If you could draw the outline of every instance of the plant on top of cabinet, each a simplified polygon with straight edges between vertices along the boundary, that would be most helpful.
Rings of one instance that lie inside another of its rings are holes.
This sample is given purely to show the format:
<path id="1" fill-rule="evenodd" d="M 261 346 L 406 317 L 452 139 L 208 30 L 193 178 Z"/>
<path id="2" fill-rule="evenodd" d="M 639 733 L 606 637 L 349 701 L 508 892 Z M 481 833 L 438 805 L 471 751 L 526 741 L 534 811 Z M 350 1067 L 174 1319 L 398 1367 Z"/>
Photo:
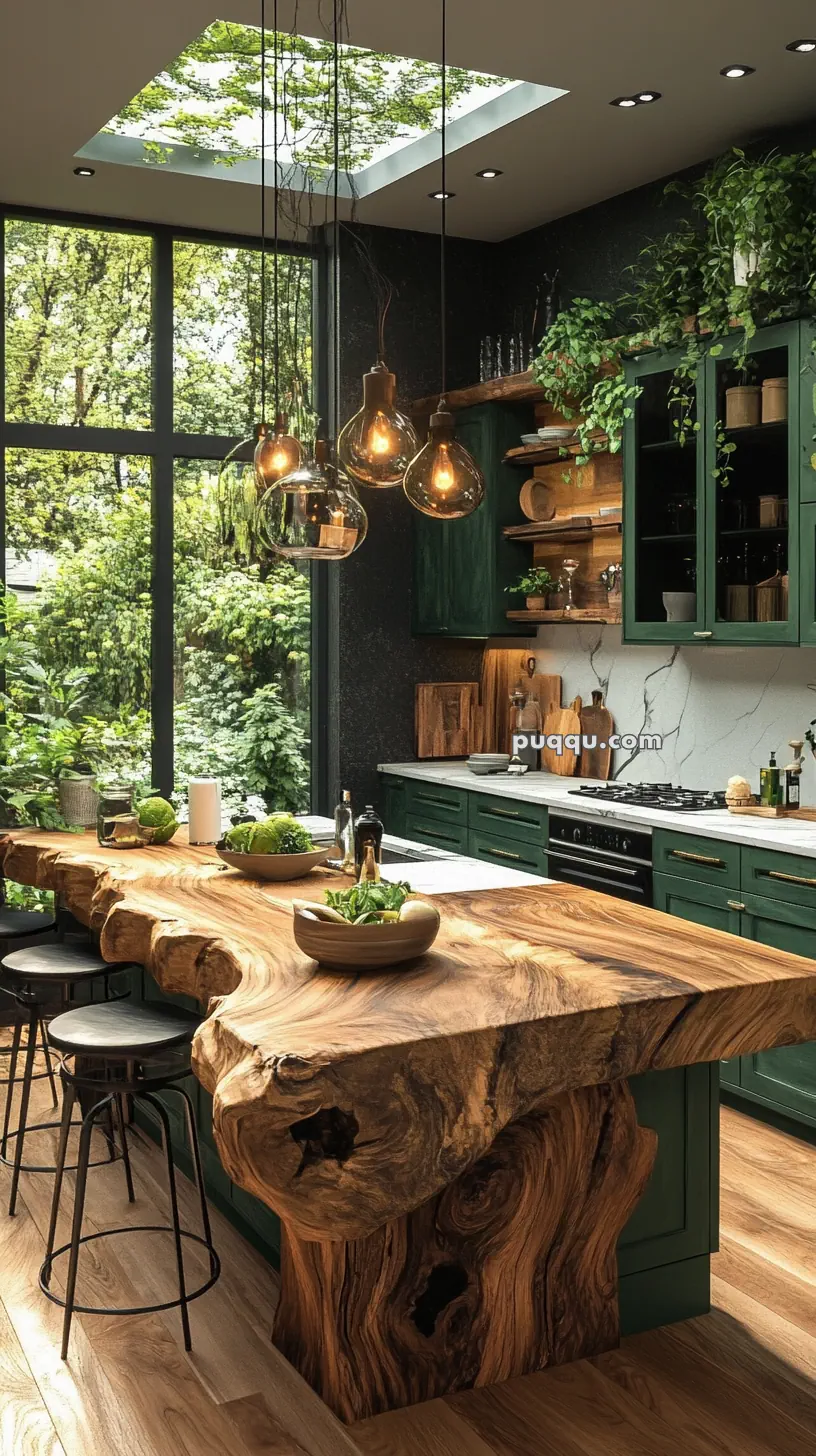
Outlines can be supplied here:
<path id="1" fill-rule="evenodd" d="M 544 390 L 548 401 L 568 421 L 575 421 L 580 452 L 576 465 L 584 465 L 599 445 L 593 433 L 599 431 L 608 437 L 603 447 L 615 454 L 621 447 L 623 424 L 631 411 L 630 402 L 635 393 L 623 374 L 619 342 L 610 337 L 615 331 L 614 311 L 609 305 L 577 297 L 569 307 L 562 310 L 544 336 L 532 367 L 534 377 Z"/>

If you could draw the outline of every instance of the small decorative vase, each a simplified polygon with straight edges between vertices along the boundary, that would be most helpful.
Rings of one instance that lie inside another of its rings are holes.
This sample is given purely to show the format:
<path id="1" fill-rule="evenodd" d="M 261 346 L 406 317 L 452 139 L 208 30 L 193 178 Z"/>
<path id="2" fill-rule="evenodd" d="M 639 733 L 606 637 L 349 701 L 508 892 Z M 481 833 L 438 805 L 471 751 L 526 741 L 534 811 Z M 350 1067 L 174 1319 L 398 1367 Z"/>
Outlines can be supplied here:
<path id="1" fill-rule="evenodd" d="M 759 273 L 761 265 L 761 250 L 754 248 L 748 248 L 742 249 L 736 246 L 733 253 L 734 281 L 736 287 L 745 287 L 753 276 Z"/>
<path id="2" fill-rule="evenodd" d="M 96 789 L 94 776 L 90 774 L 60 778 L 58 785 L 58 796 L 61 815 L 68 825 L 73 827 L 96 828 L 99 795 Z"/>
<path id="3" fill-rule="evenodd" d="M 530 611 L 540 611 L 546 608 L 547 599 L 545 595 L 526 596 L 526 608 Z"/>

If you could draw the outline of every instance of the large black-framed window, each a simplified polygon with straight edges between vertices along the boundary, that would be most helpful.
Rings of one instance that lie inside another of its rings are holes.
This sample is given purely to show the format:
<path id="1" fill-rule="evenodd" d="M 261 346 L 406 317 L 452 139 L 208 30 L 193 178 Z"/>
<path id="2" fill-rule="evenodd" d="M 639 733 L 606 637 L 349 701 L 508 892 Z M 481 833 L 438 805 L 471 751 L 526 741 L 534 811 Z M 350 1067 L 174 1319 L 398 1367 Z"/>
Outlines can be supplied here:
<path id="1" fill-rule="evenodd" d="M 92 423 L 93 409 L 87 411 L 89 423 L 60 423 L 22 417 L 5 390 L 5 368 L 0 386 L 0 524 L 4 586 L 6 557 L 6 481 L 8 464 L 54 460 L 60 455 L 114 458 L 134 463 L 124 471 L 131 492 L 149 478 L 150 522 L 150 660 L 149 707 L 151 727 L 153 785 L 165 794 L 174 788 L 174 704 L 178 689 L 179 663 L 174 644 L 174 616 L 177 606 L 174 578 L 174 508 L 179 478 L 197 462 L 212 472 L 247 430 L 234 434 L 211 428 L 218 409 L 202 409 L 201 430 L 189 409 L 180 429 L 175 407 L 178 394 L 177 315 L 173 290 L 180 253 L 211 248 L 260 255 L 260 241 L 251 237 L 208 233 L 85 215 L 0 207 L 0 276 L 7 280 L 4 246 L 8 222 L 28 223 L 143 239 L 150 256 L 150 297 L 143 303 L 149 323 L 149 419 L 138 419 L 138 388 L 126 376 L 117 383 L 121 423 L 100 426 Z M 328 791 L 326 680 L 329 652 L 331 590 L 325 572 L 314 568 L 311 574 L 311 720 L 310 743 L 312 808 L 325 808 Z M 323 355 L 317 344 L 326 315 L 322 284 L 326 274 L 318 244 L 284 249 L 288 257 L 302 261 L 308 280 L 312 322 L 312 358 Z M 229 311 L 212 298 L 213 374 L 217 375 L 220 332 L 229 327 Z M 50 412 L 59 419 L 62 385 L 57 368 L 50 386 Z M 326 382 L 315 369 L 312 384 L 314 405 L 319 409 L 326 398 Z M 17 348 L 34 349 L 37 341 L 18 328 Z M 74 368 L 69 384 L 75 395 L 81 387 L 80 369 Z M 6 360 L 6 334 L 0 331 L 0 356 Z"/>

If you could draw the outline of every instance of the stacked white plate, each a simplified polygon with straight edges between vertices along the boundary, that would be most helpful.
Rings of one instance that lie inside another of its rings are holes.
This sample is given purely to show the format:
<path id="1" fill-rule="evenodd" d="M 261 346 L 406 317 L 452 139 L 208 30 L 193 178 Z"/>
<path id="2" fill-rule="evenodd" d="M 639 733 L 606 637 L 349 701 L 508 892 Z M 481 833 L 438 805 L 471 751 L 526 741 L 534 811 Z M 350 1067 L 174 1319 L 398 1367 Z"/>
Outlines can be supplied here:
<path id="1" fill-rule="evenodd" d="M 483 776 L 506 772 L 510 761 L 510 755 L 503 753 L 474 753 L 467 759 L 467 766 L 472 773 Z"/>
<path id="2" fill-rule="evenodd" d="M 576 433 L 573 426 L 560 427 L 552 426 L 539 428 L 537 432 L 538 438 L 542 441 L 546 442 L 548 441 L 552 442 L 569 439 Z"/>

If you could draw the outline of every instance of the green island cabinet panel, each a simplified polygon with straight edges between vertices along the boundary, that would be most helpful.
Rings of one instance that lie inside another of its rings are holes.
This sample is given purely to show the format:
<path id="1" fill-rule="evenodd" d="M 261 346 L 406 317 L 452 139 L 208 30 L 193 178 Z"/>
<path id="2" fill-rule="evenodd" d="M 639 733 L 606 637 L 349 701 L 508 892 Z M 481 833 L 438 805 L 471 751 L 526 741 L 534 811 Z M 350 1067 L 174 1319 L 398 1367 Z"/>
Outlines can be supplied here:
<path id="1" fill-rule="evenodd" d="M 816 451 L 814 421 L 813 322 L 798 320 L 761 329 L 749 343 L 745 371 L 734 360 L 744 344 L 741 331 L 712 343 L 683 408 L 673 393 L 672 372 L 681 355 L 656 351 L 626 363 L 627 380 L 640 391 L 624 429 L 624 640 L 628 642 L 733 643 L 760 645 L 816 640 L 816 600 L 812 578 L 816 568 L 803 533 L 814 530 L 813 513 L 800 508 L 800 501 L 816 502 L 816 476 L 810 459 Z M 725 425 L 726 392 L 732 385 L 785 376 L 789 379 L 788 419 L 729 430 Z M 788 575 L 787 607 L 776 620 L 746 620 L 745 593 L 728 590 L 769 580 L 777 570 Z M 668 622 L 663 591 L 696 593 L 693 621 Z M 784 504 L 775 524 L 760 524 L 760 495 L 779 496 Z M 681 444 L 674 421 L 682 415 L 686 438 Z"/>
<path id="2" fill-rule="evenodd" d="M 480 638 L 492 635 L 528 635 L 526 624 L 509 622 L 505 614 L 514 601 L 504 590 L 531 562 L 530 547 L 504 539 L 502 527 L 524 523 L 518 500 L 522 478 L 517 468 L 502 462 L 507 449 L 519 444 L 519 435 L 532 424 L 530 407 L 488 403 L 456 413 L 457 437 L 475 458 L 486 477 L 485 499 L 472 515 L 458 520 L 441 521 L 413 512 L 413 573 L 412 628 L 414 634 Z"/>
<path id="3" fill-rule="evenodd" d="M 741 934 L 740 908 L 741 902 L 738 890 L 674 875 L 654 873 L 654 907 L 666 913 L 703 925 L 737 935 Z M 732 1087 L 739 1087 L 741 1080 L 741 1059 L 737 1057 L 720 1062 L 720 1077 L 723 1084 Z"/>

